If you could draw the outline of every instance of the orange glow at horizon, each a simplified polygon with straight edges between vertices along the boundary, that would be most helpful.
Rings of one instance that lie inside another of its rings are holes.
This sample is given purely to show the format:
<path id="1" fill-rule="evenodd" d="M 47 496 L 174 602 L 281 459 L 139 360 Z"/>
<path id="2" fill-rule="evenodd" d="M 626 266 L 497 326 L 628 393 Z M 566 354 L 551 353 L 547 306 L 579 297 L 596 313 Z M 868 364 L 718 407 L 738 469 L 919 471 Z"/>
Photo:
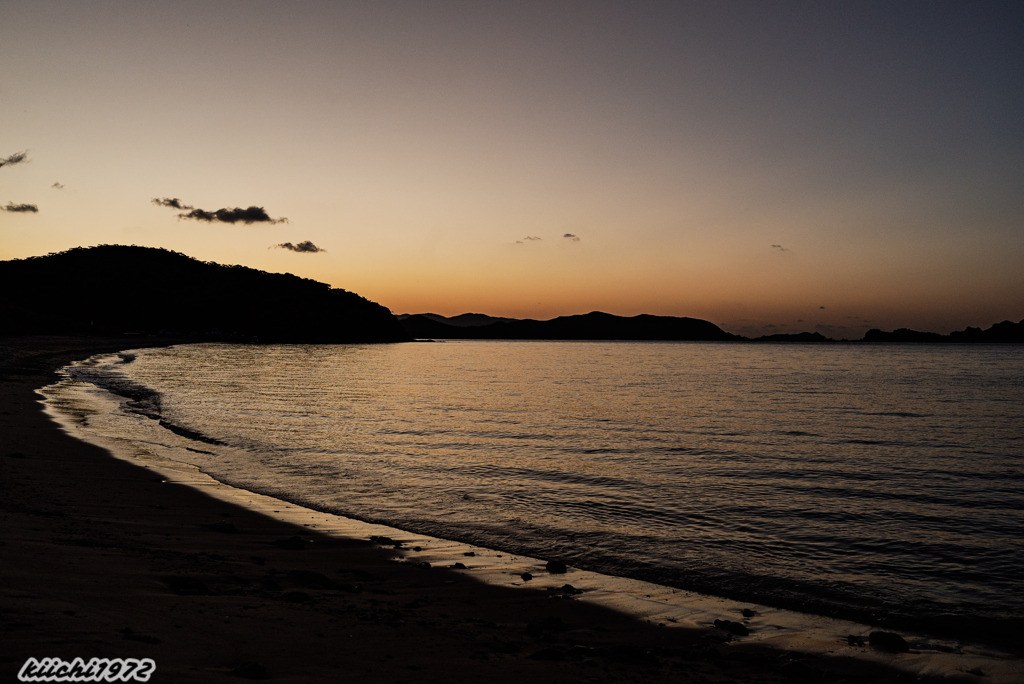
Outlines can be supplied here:
<path id="1" fill-rule="evenodd" d="M 482 314 L 542 319 L 597 310 L 623 315 L 645 313 L 703 318 L 739 334 L 816 330 L 831 336 L 859 336 L 870 327 L 948 331 L 1024 317 L 1024 134 L 1024 92 L 1019 88 L 1022 11 L 1013 3 L 823 6 L 810 13 L 794 5 L 651 3 L 607 2 L 585 13 L 569 5 L 486 3 L 321 3 L 246 8 L 187 0 L 175 5 L 141 2 L 115 9 L 70 3 L 53 13 L 46 3 L 12 3 L 0 25 L 1 89 L 0 167 L 0 260 L 100 244 L 134 244 L 171 249 L 196 258 L 309 277 L 361 294 L 399 313 Z M 150 200 L 169 196 L 205 210 L 257 206 L 289 223 L 200 222 Z M 326 251 L 298 254 L 274 246 L 306 240 Z M 7 205 L 37 205 L 38 212 L 7 211 Z"/>

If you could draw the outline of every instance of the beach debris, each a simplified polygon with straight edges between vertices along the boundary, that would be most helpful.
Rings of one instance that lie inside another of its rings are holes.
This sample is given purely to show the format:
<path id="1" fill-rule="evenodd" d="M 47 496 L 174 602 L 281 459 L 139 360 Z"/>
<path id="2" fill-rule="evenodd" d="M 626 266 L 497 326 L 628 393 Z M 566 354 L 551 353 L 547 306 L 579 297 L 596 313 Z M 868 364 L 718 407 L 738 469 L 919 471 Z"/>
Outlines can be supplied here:
<path id="1" fill-rule="evenodd" d="M 524 572 L 520 574 L 520 577 L 523 581 L 527 582 L 533 579 L 533 575 L 529 572 Z"/>
<path id="2" fill-rule="evenodd" d="M 567 565 L 561 561 L 552 560 L 547 562 L 545 567 L 547 571 L 552 574 L 565 574 L 568 570 Z"/>
<path id="3" fill-rule="evenodd" d="M 304 550 L 309 543 L 297 534 L 291 537 L 278 539 L 273 542 L 274 545 L 280 548 L 290 550 Z"/>
<path id="4" fill-rule="evenodd" d="M 156 644 L 162 643 L 162 640 L 154 636 L 134 631 L 132 628 L 126 626 L 119 631 L 126 640 L 136 641 L 141 643 Z"/>
<path id="5" fill-rule="evenodd" d="M 318 572 L 306 570 L 289 570 L 287 573 L 288 580 L 293 584 L 300 587 L 311 589 L 334 589 L 338 587 L 338 583 L 325 575 Z"/>
<path id="6" fill-rule="evenodd" d="M 537 651 L 530 655 L 530 659 L 534 660 L 556 662 L 561 662 L 566 660 L 568 656 L 565 648 L 557 646 L 548 646 Z"/>
<path id="7" fill-rule="evenodd" d="M 823 673 L 800 658 L 789 658 L 787 661 L 781 664 L 778 669 L 781 674 L 785 677 L 785 681 L 804 682 L 824 681 Z"/>
<path id="8" fill-rule="evenodd" d="M 746 618 L 751 618 L 757 616 L 758 613 L 752 609 L 748 608 L 744 608 L 741 612 L 742 616 Z"/>
<path id="9" fill-rule="evenodd" d="M 401 549 L 404 543 L 384 535 L 372 535 L 369 539 L 373 542 L 383 546 L 390 546 L 396 549 Z"/>
<path id="10" fill-rule="evenodd" d="M 380 578 L 375 574 L 364 569 L 340 568 L 337 571 L 342 574 L 352 575 L 364 581 L 372 581 L 377 580 Z"/>
<path id="11" fill-rule="evenodd" d="M 714 622 L 715 627 L 736 636 L 747 636 L 750 632 L 749 628 L 745 625 L 739 622 L 728 620 L 715 619 Z"/>
<path id="12" fill-rule="evenodd" d="M 206 584 L 198 578 L 186 576 L 167 576 L 160 579 L 167 585 L 171 592 L 180 595 L 208 595 L 210 592 Z"/>
<path id="13" fill-rule="evenodd" d="M 468 551 L 463 553 L 464 556 L 469 557 L 475 557 L 476 553 L 473 551 Z"/>
<path id="14" fill-rule="evenodd" d="M 557 594 L 559 598 L 566 599 L 570 599 L 575 596 L 583 593 L 583 590 L 577 588 L 570 584 L 566 584 L 559 587 L 548 587 L 547 591 L 553 594 Z"/>
<path id="15" fill-rule="evenodd" d="M 553 616 L 549 616 L 539 621 L 528 622 L 525 628 L 526 634 L 531 637 L 537 639 L 545 638 L 545 636 L 555 633 L 563 632 L 570 629 L 569 625 L 564 622 L 561 618 Z"/>
<path id="16" fill-rule="evenodd" d="M 848 645 L 861 647 L 865 646 L 865 641 L 863 637 L 851 634 L 847 636 L 847 641 Z"/>
<path id="17" fill-rule="evenodd" d="M 468 569 L 466 565 L 460 562 L 456 562 L 450 566 L 453 569 L 464 570 Z"/>
<path id="18" fill-rule="evenodd" d="M 897 633 L 881 631 L 873 631 L 869 636 L 869 640 L 871 647 L 880 650 L 893 653 L 902 653 L 909 652 L 909 645 L 903 637 Z"/>
<path id="19" fill-rule="evenodd" d="M 230 674 L 241 678 L 257 680 L 261 680 L 268 679 L 270 675 L 266 667 L 261 663 L 254 661 L 247 661 L 230 670 Z"/>

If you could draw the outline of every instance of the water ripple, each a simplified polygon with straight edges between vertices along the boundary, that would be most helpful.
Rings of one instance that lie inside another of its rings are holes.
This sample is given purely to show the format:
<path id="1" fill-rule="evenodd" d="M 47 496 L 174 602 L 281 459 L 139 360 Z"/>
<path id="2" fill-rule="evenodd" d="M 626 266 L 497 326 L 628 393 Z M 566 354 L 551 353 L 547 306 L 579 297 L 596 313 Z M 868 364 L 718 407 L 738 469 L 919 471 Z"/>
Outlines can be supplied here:
<path id="1" fill-rule="evenodd" d="M 913 621 L 922 629 L 1010 624 L 1023 612 L 1024 458 L 1020 448 L 1024 427 L 1024 351 L 1019 347 L 885 347 L 687 344 L 460 342 L 441 345 L 267 346 L 195 345 L 109 358 L 74 370 L 78 378 L 130 398 L 132 407 L 179 429 L 179 436 L 203 435 L 204 446 L 187 456 L 216 477 L 290 495 L 343 513 L 534 556 L 559 555 L 583 567 L 769 603 L 871 619 Z"/>

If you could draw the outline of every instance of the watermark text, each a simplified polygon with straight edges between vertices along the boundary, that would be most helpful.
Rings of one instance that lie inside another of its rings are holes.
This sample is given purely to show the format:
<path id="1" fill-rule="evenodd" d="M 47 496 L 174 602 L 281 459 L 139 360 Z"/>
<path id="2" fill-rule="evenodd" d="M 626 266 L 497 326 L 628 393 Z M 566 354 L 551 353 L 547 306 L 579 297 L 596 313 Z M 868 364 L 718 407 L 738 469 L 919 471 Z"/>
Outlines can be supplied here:
<path id="1" fill-rule="evenodd" d="M 85 662 L 82 658 L 74 658 L 71 662 L 58 658 L 46 658 L 38 659 L 29 657 L 18 673 L 18 679 L 23 682 L 126 682 L 133 681 L 148 682 L 156 667 L 154 660 L 147 658 L 138 659 L 132 658 L 92 658 Z"/>

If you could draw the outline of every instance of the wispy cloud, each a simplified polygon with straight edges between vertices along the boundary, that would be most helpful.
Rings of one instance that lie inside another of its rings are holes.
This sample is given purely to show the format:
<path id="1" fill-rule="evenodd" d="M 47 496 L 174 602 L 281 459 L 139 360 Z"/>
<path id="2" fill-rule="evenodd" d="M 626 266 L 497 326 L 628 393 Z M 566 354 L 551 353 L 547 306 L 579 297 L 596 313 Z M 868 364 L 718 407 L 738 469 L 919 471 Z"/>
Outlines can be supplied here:
<path id="1" fill-rule="evenodd" d="M 28 156 L 27 151 L 13 154 L 5 158 L 0 158 L 0 167 L 22 163 L 28 160 Z"/>
<path id="2" fill-rule="evenodd" d="M 326 252 L 327 250 L 322 248 L 307 240 L 296 244 L 290 242 L 286 242 L 271 246 L 273 248 L 279 248 L 301 253 L 313 253 Z"/>
<path id="3" fill-rule="evenodd" d="M 16 213 L 37 213 L 39 210 L 37 205 L 25 203 L 16 204 L 9 201 L 6 206 L 1 208 L 4 211 Z"/>
<path id="4" fill-rule="evenodd" d="M 573 242 L 579 242 L 580 238 L 576 235 L 571 233 L 567 233 L 563 234 L 563 239 L 567 239 Z"/>
<path id="5" fill-rule="evenodd" d="M 522 239 L 515 241 L 515 244 L 523 244 L 526 242 L 541 241 L 542 238 L 535 236 L 527 236 Z"/>
<path id="6" fill-rule="evenodd" d="M 250 224 L 257 223 L 267 223 L 272 224 L 287 223 L 288 219 L 284 217 L 276 218 L 271 218 L 263 207 L 256 206 L 228 208 L 223 208 L 211 211 L 184 204 L 179 198 L 153 198 L 152 202 L 156 205 L 183 211 L 178 214 L 178 218 L 197 220 L 207 222 L 218 222 L 231 224 L 240 223 Z"/>
<path id="7" fill-rule="evenodd" d="M 193 207 L 185 205 L 177 198 L 153 198 L 152 203 L 160 206 L 182 210 L 188 210 L 193 209 Z"/>

